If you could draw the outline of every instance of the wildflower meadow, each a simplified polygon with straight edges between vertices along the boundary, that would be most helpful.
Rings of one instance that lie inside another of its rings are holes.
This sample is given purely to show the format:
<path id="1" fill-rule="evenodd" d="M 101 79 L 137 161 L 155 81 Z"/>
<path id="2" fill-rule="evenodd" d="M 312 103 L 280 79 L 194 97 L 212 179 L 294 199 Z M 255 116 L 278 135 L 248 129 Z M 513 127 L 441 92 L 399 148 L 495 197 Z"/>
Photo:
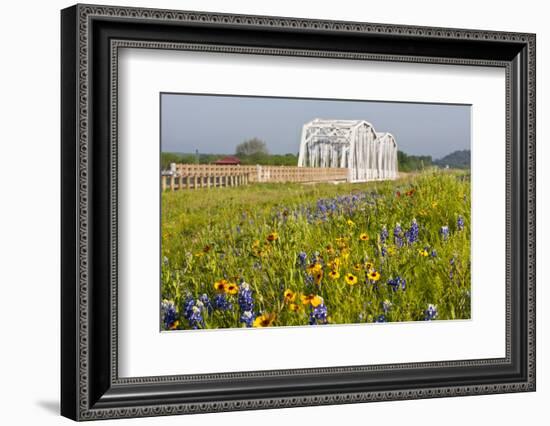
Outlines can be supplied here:
<path id="1" fill-rule="evenodd" d="M 260 183 L 237 187 L 192 190 L 162 193 L 161 296 L 161 330 L 173 330 L 284 326 L 313 326 L 335 324 L 469 319 L 471 311 L 470 242 L 470 172 L 433 169 L 408 175 L 395 181 L 332 184 Z"/>

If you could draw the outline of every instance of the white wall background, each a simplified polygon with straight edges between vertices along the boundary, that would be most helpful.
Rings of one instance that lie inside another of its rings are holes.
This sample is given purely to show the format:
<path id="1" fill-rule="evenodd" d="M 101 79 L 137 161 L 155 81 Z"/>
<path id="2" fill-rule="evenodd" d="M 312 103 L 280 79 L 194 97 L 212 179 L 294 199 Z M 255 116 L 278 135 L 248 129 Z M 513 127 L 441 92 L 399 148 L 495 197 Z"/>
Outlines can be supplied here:
<path id="1" fill-rule="evenodd" d="M 47 2 L 26 1 L 3 4 L 0 31 L 0 189 L 0 339 L 0 422 L 7 425 L 30 424 L 69 424 L 68 420 L 58 416 L 59 392 L 59 239 L 60 230 L 59 167 L 59 10 L 73 3 L 66 1 L 52 0 Z M 533 32 L 537 33 L 538 179 L 538 374 L 538 389 L 536 393 L 395 402 L 202 415 L 196 416 L 108 421 L 101 424 L 229 424 L 276 424 L 313 423 L 320 425 L 342 422 L 371 424 L 446 425 L 476 424 L 485 420 L 497 425 L 545 424 L 544 416 L 550 396 L 550 370 L 548 366 L 550 319 L 546 306 L 550 303 L 550 294 L 546 286 L 549 276 L 545 263 L 550 256 L 550 230 L 545 218 L 550 216 L 547 187 L 550 183 L 550 172 L 543 162 L 550 154 L 548 143 L 550 125 L 543 119 L 550 114 L 548 83 L 550 72 L 550 34 L 543 2 L 534 0 L 485 2 L 466 0 L 450 3 L 429 0 L 372 2 L 345 0 L 333 2 L 283 0 L 258 2 L 250 0 L 160 0 L 106 1 L 101 3 L 135 6 L 391 23 Z"/>

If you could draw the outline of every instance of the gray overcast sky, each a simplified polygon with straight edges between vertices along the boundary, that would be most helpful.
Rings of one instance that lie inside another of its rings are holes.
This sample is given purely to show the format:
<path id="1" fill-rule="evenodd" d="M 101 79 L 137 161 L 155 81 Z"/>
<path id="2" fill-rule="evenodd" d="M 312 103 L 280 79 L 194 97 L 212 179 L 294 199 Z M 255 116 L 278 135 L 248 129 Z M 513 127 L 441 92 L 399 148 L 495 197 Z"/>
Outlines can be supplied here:
<path id="1" fill-rule="evenodd" d="M 384 102 L 324 100 L 203 95 L 161 94 L 162 151 L 192 153 L 197 149 L 202 153 L 234 154 L 237 144 L 254 137 L 264 140 L 271 154 L 298 153 L 302 125 L 315 118 L 332 119 L 363 119 L 371 123 L 377 132 L 390 132 L 395 136 L 399 149 L 407 154 L 430 155 L 436 160 L 456 150 L 470 149 L 470 105 L 427 104 Z"/>

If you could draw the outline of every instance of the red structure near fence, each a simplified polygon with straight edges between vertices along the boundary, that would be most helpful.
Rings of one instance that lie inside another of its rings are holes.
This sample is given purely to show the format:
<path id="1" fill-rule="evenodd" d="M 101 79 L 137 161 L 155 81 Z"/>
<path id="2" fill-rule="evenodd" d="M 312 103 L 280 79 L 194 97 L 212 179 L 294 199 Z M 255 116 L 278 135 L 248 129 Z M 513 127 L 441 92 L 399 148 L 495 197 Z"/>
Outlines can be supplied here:
<path id="1" fill-rule="evenodd" d="M 232 156 L 228 156 L 223 158 L 222 158 L 214 162 L 213 164 L 218 165 L 240 165 L 241 162 L 239 158 Z"/>

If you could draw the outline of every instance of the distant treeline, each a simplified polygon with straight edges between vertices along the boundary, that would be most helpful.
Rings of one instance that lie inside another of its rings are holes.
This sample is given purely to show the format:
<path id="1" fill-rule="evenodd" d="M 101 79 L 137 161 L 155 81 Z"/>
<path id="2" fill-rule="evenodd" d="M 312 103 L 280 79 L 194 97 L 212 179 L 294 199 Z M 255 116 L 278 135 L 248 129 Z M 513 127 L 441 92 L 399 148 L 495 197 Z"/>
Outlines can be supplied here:
<path id="1" fill-rule="evenodd" d="M 410 155 L 398 150 L 398 167 L 399 171 L 408 172 L 419 170 L 435 166 L 465 169 L 470 168 L 470 150 L 456 151 L 438 160 L 432 160 L 432 156 L 422 156 Z M 249 154 L 231 154 L 240 159 L 242 165 L 254 165 L 258 164 L 262 165 L 295 166 L 298 164 L 298 155 L 289 153 L 281 155 L 282 154 L 256 153 Z M 162 152 L 161 155 L 161 163 L 162 169 L 169 169 L 170 163 L 193 164 L 211 164 L 218 160 L 227 156 L 227 154 L 199 154 Z"/>
<path id="2" fill-rule="evenodd" d="M 428 155 L 426 156 L 421 156 L 409 155 L 401 151 L 398 151 L 398 170 L 404 172 L 408 172 L 425 169 L 432 166 L 432 157 Z"/>
<path id="3" fill-rule="evenodd" d="M 430 167 L 438 167 L 445 168 L 447 167 L 455 169 L 470 169 L 471 165 L 470 160 L 470 150 L 459 150 L 451 153 L 438 160 L 433 160 L 431 156 L 420 156 L 408 155 L 401 151 L 398 151 L 398 167 L 400 171 L 408 172 Z"/>
<path id="4" fill-rule="evenodd" d="M 169 169 L 170 163 L 193 164 L 210 164 L 229 155 L 226 154 L 199 154 L 173 153 L 161 153 L 161 165 L 162 169 Z M 288 153 L 283 155 L 277 154 L 264 154 L 240 155 L 230 154 L 233 156 L 238 157 L 243 165 L 254 165 L 258 164 L 265 165 L 275 165 L 296 166 L 298 162 L 298 155 Z"/>

